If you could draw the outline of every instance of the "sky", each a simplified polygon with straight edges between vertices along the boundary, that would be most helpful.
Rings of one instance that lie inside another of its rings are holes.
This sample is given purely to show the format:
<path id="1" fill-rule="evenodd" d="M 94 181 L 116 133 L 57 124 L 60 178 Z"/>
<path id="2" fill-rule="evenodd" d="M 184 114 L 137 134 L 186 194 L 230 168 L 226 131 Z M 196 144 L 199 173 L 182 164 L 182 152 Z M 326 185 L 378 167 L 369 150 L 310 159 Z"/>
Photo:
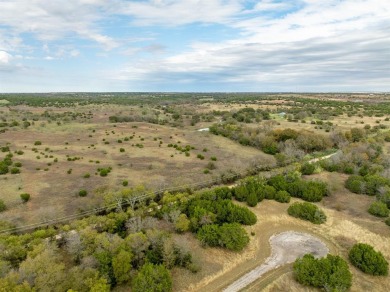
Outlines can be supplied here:
<path id="1" fill-rule="evenodd" d="M 92 92 L 111 91 L 138 92 L 142 91 L 181 92 L 390 92 L 390 0 L 215 0 L 0 0 L 0 92 Z"/>

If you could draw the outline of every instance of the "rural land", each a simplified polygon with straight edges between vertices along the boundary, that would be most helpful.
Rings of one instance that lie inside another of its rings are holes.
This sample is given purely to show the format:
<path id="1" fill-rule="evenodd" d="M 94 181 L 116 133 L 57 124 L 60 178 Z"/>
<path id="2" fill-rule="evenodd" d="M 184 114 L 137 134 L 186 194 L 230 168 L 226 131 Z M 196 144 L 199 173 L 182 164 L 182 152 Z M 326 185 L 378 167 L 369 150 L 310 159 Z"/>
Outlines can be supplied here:
<path id="1" fill-rule="evenodd" d="M 0 291 L 143 291 L 390 291 L 389 267 L 390 253 L 390 93 L 158 93 L 87 93 L 0 94 Z"/>

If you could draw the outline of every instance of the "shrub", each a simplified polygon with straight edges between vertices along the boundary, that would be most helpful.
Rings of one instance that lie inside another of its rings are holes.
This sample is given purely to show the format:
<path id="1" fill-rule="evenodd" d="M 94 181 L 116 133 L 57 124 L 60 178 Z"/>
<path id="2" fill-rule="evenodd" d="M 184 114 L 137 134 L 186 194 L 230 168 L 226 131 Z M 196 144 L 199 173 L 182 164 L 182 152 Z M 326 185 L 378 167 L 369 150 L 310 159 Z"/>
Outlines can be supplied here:
<path id="1" fill-rule="evenodd" d="M 315 165 L 311 163 L 306 163 L 302 165 L 300 170 L 303 175 L 310 175 L 314 173 L 315 169 Z"/>
<path id="2" fill-rule="evenodd" d="M 148 292 L 152 291 L 159 292 L 167 292 L 172 291 L 172 279 L 170 274 L 168 270 L 162 265 L 156 265 L 149 263 L 145 263 L 142 267 L 138 273 L 135 277 L 132 283 L 132 291 L 137 292 Z"/>
<path id="3" fill-rule="evenodd" d="M 310 181 L 304 182 L 306 181 L 301 181 L 302 185 L 302 196 L 301 198 L 306 201 L 313 202 L 318 202 L 322 200 L 323 196 L 326 196 L 328 192 L 326 183 L 319 181 Z"/>
<path id="4" fill-rule="evenodd" d="M 245 230 L 240 224 L 236 223 L 225 223 L 220 227 L 219 234 L 222 248 L 223 247 L 225 247 L 230 250 L 237 251 L 241 251 L 249 242 L 249 238 Z"/>
<path id="5" fill-rule="evenodd" d="M 79 191 L 79 196 L 83 197 L 87 196 L 87 191 L 84 189 L 83 189 Z"/>
<path id="6" fill-rule="evenodd" d="M 28 202 L 30 198 L 30 194 L 26 193 L 22 193 L 21 195 L 20 193 L 20 198 L 21 198 L 23 202 Z"/>
<path id="7" fill-rule="evenodd" d="M 207 169 L 212 170 L 216 169 L 216 167 L 214 163 L 213 162 L 209 162 L 206 166 Z"/>
<path id="8" fill-rule="evenodd" d="M 34 144 L 36 146 L 42 145 L 42 142 L 40 141 L 35 141 Z"/>
<path id="9" fill-rule="evenodd" d="M 345 185 L 345 187 L 349 190 L 354 193 L 361 194 L 365 192 L 365 181 L 363 177 L 358 175 L 352 175 L 346 180 Z"/>
<path id="10" fill-rule="evenodd" d="M 90 173 L 86 173 L 86 175 L 85 173 L 83 177 L 86 178 L 90 178 Z"/>
<path id="11" fill-rule="evenodd" d="M 20 173 L 20 169 L 16 167 L 12 167 L 14 168 L 11 168 L 10 173 L 13 174 L 19 174 Z"/>
<path id="12" fill-rule="evenodd" d="M 246 201 L 248 205 L 248 206 L 252 207 L 256 206 L 258 202 L 258 198 L 256 194 L 257 193 L 252 192 L 247 196 Z"/>
<path id="13" fill-rule="evenodd" d="M 286 190 L 288 186 L 288 184 L 284 176 L 282 175 L 277 175 L 270 178 L 267 183 L 272 186 L 278 191 L 282 190 Z"/>
<path id="14" fill-rule="evenodd" d="M 128 181 L 126 180 L 125 179 L 122 183 L 123 186 L 128 186 Z"/>
<path id="15" fill-rule="evenodd" d="M 315 259 L 313 255 L 307 254 L 296 260 L 293 266 L 294 276 L 297 281 L 302 284 L 326 289 L 326 291 L 345 291 L 351 287 L 352 275 L 348 268 L 348 264 L 340 256 L 327 255 L 327 257 L 319 259 Z"/>
<path id="16" fill-rule="evenodd" d="M 198 230 L 197 235 L 198 240 L 200 241 L 202 245 L 210 246 L 212 247 L 219 246 L 220 243 L 219 238 L 219 226 L 214 224 L 209 224 L 203 226 Z"/>
<path id="17" fill-rule="evenodd" d="M 198 154 L 197 157 L 198 158 L 201 160 L 203 160 L 205 158 L 202 154 Z"/>
<path id="18" fill-rule="evenodd" d="M 198 230 L 197 237 L 202 243 L 203 245 L 224 247 L 230 250 L 236 251 L 240 251 L 249 243 L 249 238 L 245 230 L 237 223 L 226 223 L 220 226 L 214 224 L 210 225 L 205 225 Z"/>
<path id="19" fill-rule="evenodd" d="M 369 213 L 375 216 L 380 217 L 385 217 L 389 216 L 389 209 L 388 209 L 386 204 L 380 201 L 374 201 L 370 206 L 368 210 Z"/>
<path id="20" fill-rule="evenodd" d="M 175 223 L 175 230 L 180 233 L 182 233 L 188 231 L 190 228 L 190 221 L 185 214 L 180 214 L 180 215 L 176 222 Z"/>
<path id="21" fill-rule="evenodd" d="M 21 167 L 22 165 L 22 163 L 20 162 L 15 162 L 14 165 L 16 167 Z"/>
<path id="22" fill-rule="evenodd" d="M 125 149 L 124 148 L 120 148 L 120 152 L 125 152 Z"/>
<path id="23" fill-rule="evenodd" d="M 2 212 L 6 210 L 7 209 L 5 204 L 3 200 L 0 199 L 0 212 Z"/>
<path id="24" fill-rule="evenodd" d="M 287 211 L 289 215 L 300 219 L 309 221 L 315 224 L 320 224 L 325 222 L 326 220 L 326 216 L 323 211 L 319 209 L 316 205 L 306 202 L 300 203 L 296 202 L 289 207 Z"/>
<path id="25" fill-rule="evenodd" d="M 384 257 L 381 252 L 375 251 L 373 247 L 367 244 L 359 243 L 353 246 L 349 253 L 349 258 L 352 264 L 361 270 L 365 273 L 372 275 L 388 275 L 388 263 Z"/>
<path id="26" fill-rule="evenodd" d="M 108 170 L 110 169 L 106 169 L 104 168 L 99 170 L 99 175 L 103 177 L 107 176 L 110 171 Z"/>
<path id="27" fill-rule="evenodd" d="M 386 219 L 385 222 L 389 227 L 390 225 L 390 217 Z"/>
<path id="28" fill-rule="evenodd" d="M 381 193 L 377 195 L 377 199 L 382 202 L 386 204 L 389 209 L 390 207 L 390 191 L 388 191 L 386 192 L 381 194 Z"/>
<path id="29" fill-rule="evenodd" d="M 275 195 L 275 199 L 277 202 L 284 203 L 289 203 L 291 198 L 288 192 L 286 191 L 278 191 Z"/>
<path id="30" fill-rule="evenodd" d="M 276 191 L 274 187 L 273 186 L 265 185 L 263 189 L 260 191 L 263 192 L 265 199 L 273 200 L 275 197 Z"/>

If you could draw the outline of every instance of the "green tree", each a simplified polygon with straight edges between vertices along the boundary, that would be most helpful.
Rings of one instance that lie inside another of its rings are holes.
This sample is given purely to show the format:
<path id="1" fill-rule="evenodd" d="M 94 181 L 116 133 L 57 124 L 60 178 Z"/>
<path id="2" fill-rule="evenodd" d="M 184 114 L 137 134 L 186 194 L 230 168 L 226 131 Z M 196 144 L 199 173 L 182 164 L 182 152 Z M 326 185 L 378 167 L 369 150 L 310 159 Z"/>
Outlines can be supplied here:
<path id="1" fill-rule="evenodd" d="M 256 194 L 257 193 L 251 192 L 250 192 L 246 199 L 246 201 L 248 205 L 248 206 L 252 207 L 256 206 L 258 202 L 258 198 Z"/>
<path id="2" fill-rule="evenodd" d="M 388 263 L 380 251 L 375 251 L 373 247 L 367 244 L 359 243 L 353 246 L 349 253 L 349 258 L 352 264 L 364 272 L 368 274 L 375 275 L 384 275 L 384 276 L 388 275 Z"/>
<path id="3" fill-rule="evenodd" d="M 315 165 L 312 163 L 306 163 L 302 165 L 300 170 L 303 175 L 310 175 L 314 173 L 315 169 Z"/>
<path id="4" fill-rule="evenodd" d="M 200 228 L 197 233 L 197 237 L 203 245 L 205 245 L 213 247 L 220 245 L 219 236 L 219 226 L 214 224 L 209 224 L 211 225 L 205 225 Z"/>
<path id="5" fill-rule="evenodd" d="M 365 192 L 365 187 L 366 183 L 363 177 L 358 175 L 352 175 L 346 180 L 345 185 L 345 187 L 349 190 L 354 193 L 361 194 Z"/>
<path id="6" fill-rule="evenodd" d="M 190 223 L 191 223 L 189 219 L 188 219 L 186 214 L 180 214 L 180 215 L 176 221 L 175 224 L 175 228 L 177 232 L 182 233 L 188 231 L 190 227 Z"/>
<path id="7" fill-rule="evenodd" d="M 131 264 L 132 259 L 132 255 L 129 251 L 121 250 L 117 255 L 113 257 L 112 261 L 112 265 L 115 278 L 117 282 L 117 283 L 121 283 L 129 281 L 131 276 L 130 273 L 132 267 Z"/>
<path id="8" fill-rule="evenodd" d="M 167 292 L 172 291 L 172 281 L 171 276 L 168 270 L 162 265 L 155 265 L 148 263 L 143 266 L 135 277 L 132 284 L 132 288 L 134 292 Z"/>
<path id="9" fill-rule="evenodd" d="M 370 206 L 368 210 L 369 213 L 375 216 L 380 217 L 385 217 L 389 216 L 389 209 L 388 209 L 386 204 L 380 201 L 374 201 Z"/>
<path id="10" fill-rule="evenodd" d="M 237 223 L 225 223 L 220 227 L 219 231 L 219 235 L 221 243 L 222 246 L 234 251 L 241 251 L 249 242 L 249 238 L 245 230 L 242 226 Z"/>
<path id="11" fill-rule="evenodd" d="M 290 206 L 289 207 L 287 211 L 289 215 L 300 219 L 309 221 L 315 224 L 320 224 L 325 222 L 326 220 L 326 216 L 323 211 L 319 209 L 316 205 L 306 202 L 301 203 L 297 202 L 295 203 L 294 203 Z"/>
<path id="12" fill-rule="evenodd" d="M 289 203 L 291 198 L 288 192 L 286 191 L 278 191 L 275 195 L 275 199 L 277 202 L 284 203 Z"/>
<path id="13" fill-rule="evenodd" d="M 315 259 L 313 255 L 307 254 L 296 260 L 293 267 L 295 279 L 301 284 L 320 288 L 324 288 L 328 291 L 345 291 L 351 287 L 352 275 L 348 268 L 348 264 L 339 256 L 327 255 L 327 257 L 319 259 Z"/>

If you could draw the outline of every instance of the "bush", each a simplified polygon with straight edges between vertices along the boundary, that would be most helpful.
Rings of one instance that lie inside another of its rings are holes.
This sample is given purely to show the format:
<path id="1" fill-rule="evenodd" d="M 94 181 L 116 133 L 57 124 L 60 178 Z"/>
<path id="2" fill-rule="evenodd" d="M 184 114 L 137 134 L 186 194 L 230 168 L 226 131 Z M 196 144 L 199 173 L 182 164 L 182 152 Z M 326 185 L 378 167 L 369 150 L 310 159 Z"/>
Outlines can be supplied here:
<path id="1" fill-rule="evenodd" d="M 326 291 L 345 291 L 351 287 L 352 279 L 352 275 L 349 270 L 347 262 L 338 256 L 328 255 L 324 258 L 319 259 L 315 259 L 313 255 L 307 254 L 296 260 L 293 266 L 294 276 L 297 281 L 302 284 L 326 289 Z"/>
<path id="2" fill-rule="evenodd" d="M 323 196 L 326 196 L 328 192 L 326 183 L 319 181 L 302 181 L 301 183 L 303 184 L 302 189 L 302 196 L 301 198 L 306 201 L 313 202 L 318 202 L 322 200 Z"/>
<path id="3" fill-rule="evenodd" d="M 361 270 L 365 273 L 372 275 L 381 275 L 385 276 L 388 275 L 388 263 L 384 257 L 381 252 L 375 251 L 373 247 L 367 244 L 359 243 L 353 246 L 349 253 L 349 258 L 352 264 Z"/>
<path id="4" fill-rule="evenodd" d="M 241 251 L 249 242 L 249 238 L 245 230 L 242 226 L 237 223 L 225 223 L 220 227 L 219 234 L 222 247 L 225 247 L 230 250 L 237 251 Z"/>
<path id="5" fill-rule="evenodd" d="M 125 179 L 122 183 L 123 186 L 128 186 L 128 181 L 126 180 Z"/>
<path id="6" fill-rule="evenodd" d="M 258 202 L 258 198 L 256 194 L 257 193 L 252 192 L 247 196 L 246 201 L 248 205 L 248 206 L 252 207 L 256 206 Z"/>
<path id="7" fill-rule="evenodd" d="M 346 180 L 345 185 L 345 187 L 353 193 L 362 194 L 365 192 L 365 181 L 363 177 L 358 175 L 352 175 Z"/>
<path id="8" fill-rule="evenodd" d="M 386 219 L 385 222 L 389 227 L 390 225 L 390 217 Z"/>
<path id="9" fill-rule="evenodd" d="M 40 141 L 35 141 L 34 144 L 36 146 L 42 145 L 42 142 Z"/>
<path id="10" fill-rule="evenodd" d="M 315 224 L 320 224 L 325 222 L 326 220 L 326 216 L 323 211 L 319 209 L 316 205 L 309 203 L 305 202 L 301 203 L 296 202 L 289 207 L 287 211 L 289 215 L 300 219 L 309 221 Z"/>
<path id="11" fill-rule="evenodd" d="M 22 193 L 21 195 L 20 193 L 20 198 L 21 198 L 23 202 L 28 202 L 30 198 L 30 194 L 26 193 Z"/>
<path id="12" fill-rule="evenodd" d="M 205 225 L 197 231 L 197 237 L 201 242 L 204 245 L 215 247 L 216 246 L 224 247 L 230 250 L 237 251 L 241 251 L 249 242 L 249 237 L 246 232 L 240 224 L 236 223 L 226 223 L 220 226 L 213 224 L 209 225 Z"/>
<path id="13" fill-rule="evenodd" d="M 277 202 L 284 203 L 289 203 L 291 198 L 288 192 L 286 191 L 278 191 L 275 195 L 275 199 Z"/>
<path id="14" fill-rule="evenodd" d="M 19 174 L 20 173 L 20 169 L 16 167 L 12 168 L 11 167 L 10 173 L 13 174 Z"/>
<path id="15" fill-rule="evenodd" d="M 124 148 L 120 148 L 120 152 L 125 152 L 125 149 Z"/>
<path id="16" fill-rule="evenodd" d="M 262 190 L 258 190 L 262 192 L 263 192 L 265 199 L 267 199 L 271 200 L 275 199 L 276 190 L 275 189 L 273 186 L 266 185 Z"/>
<path id="17" fill-rule="evenodd" d="M 369 213 L 375 216 L 380 217 L 385 217 L 389 216 L 389 209 L 388 209 L 386 204 L 380 201 L 374 201 L 370 206 L 368 210 Z"/>
<path id="18" fill-rule="evenodd" d="M 300 170 L 303 175 L 310 175 L 314 173 L 315 169 L 315 165 L 311 163 L 306 163 L 302 165 Z"/>
<path id="19" fill-rule="evenodd" d="M 167 292 L 172 291 L 172 279 L 170 274 L 168 270 L 162 265 L 156 265 L 149 263 L 145 263 L 142 267 L 138 273 L 135 277 L 132 283 L 132 291 L 137 292 Z"/>
<path id="20" fill-rule="evenodd" d="M 87 196 L 87 191 L 84 189 L 83 189 L 79 191 L 79 196 L 83 197 Z"/>
<path id="21" fill-rule="evenodd" d="M 7 209 L 5 204 L 3 200 L 0 199 L 0 212 L 2 212 L 6 210 Z"/>

